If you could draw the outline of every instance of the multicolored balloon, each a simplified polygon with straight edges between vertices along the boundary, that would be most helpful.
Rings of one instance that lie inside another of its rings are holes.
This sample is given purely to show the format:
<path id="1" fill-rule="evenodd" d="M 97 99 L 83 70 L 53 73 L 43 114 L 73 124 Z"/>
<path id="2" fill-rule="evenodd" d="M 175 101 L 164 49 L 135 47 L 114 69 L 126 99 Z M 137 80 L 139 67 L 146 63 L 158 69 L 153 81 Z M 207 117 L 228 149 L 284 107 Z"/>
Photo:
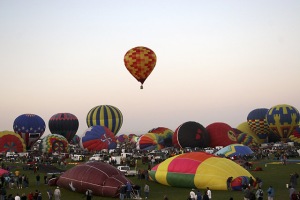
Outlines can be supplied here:
<path id="1" fill-rule="evenodd" d="M 49 134 L 43 138 L 41 143 L 40 144 L 39 149 L 44 153 L 67 153 L 69 150 L 69 144 L 67 140 L 64 136 L 57 134 Z"/>
<path id="2" fill-rule="evenodd" d="M 0 132 L 0 152 L 18 152 L 16 153 L 25 152 L 26 150 L 26 146 L 24 141 L 20 136 L 20 135 L 12 131 L 4 131 Z"/>
<path id="3" fill-rule="evenodd" d="M 158 134 L 161 138 L 162 136 L 163 142 L 163 146 L 165 147 L 169 147 L 173 146 L 173 139 L 174 131 L 171 130 L 171 129 L 164 127 L 156 127 L 158 128 L 154 128 L 148 131 L 149 133 L 153 133 Z"/>
<path id="4" fill-rule="evenodd" d="M 42 136 L 45 131 L 46 127 L 44 120 L 39 116 L 34 114 L 22 114 L 15 119 L 13 125 L 14 132 L 19 134 L 24 140 L 26 145 L 26 150 L 30 150 L 34 143 Z"/>
<path id="5" fill-rule="evenodd" d="M 134 48 L 133 48 L 128 51 L 127 52 L 124 57 L 124 63 L 127 69 L 135 79 L 141 83 L 141 84 L 140 88 L 143 89 L 143 84 L 153 70 L 156 64 L 157 59 L 155 53 L 150 49 L 146 47 L 139 46 Z"/>
<path id="6" fill-rule="evenodd" d="M 267 113 L 269 109 L 265 108 L 258 108 L 253 110 L 248 114 L 247 119 L 247 121 L 251 129 L 259 138 L 264 140 L 267 138 L 271 131 L 267 122 L 266 117 Z"/>
<path id="7" fill-rule="evenodd" d="M 160 136 L 154 133 L 147 133 L 143 135 L 137 140 L 136 147 L 137 150 L 159 150 L 165 147 L 163 145 L 164 143 L 163 137 Z"/>
<path id="8" fill-rule="evenodd" d="M 203 148 L 208 147 L 210 140 L 210 139 L 209 135 L 207 131 L 200 123 L 192 121 L 188 121 L 180 125 L 175 131 L 173 137 L 173 145 L 178 148 L 191 147 L 191 148 L 198 147 Z"/>
<path id="9" fill-rule="evenodd" d="M 249 122 L 242 122 L 242 123 L 238 125 L 236 129 L 242 132 L 243 133 L 245 133 L 253 138 L 255 143 L 260 144 L 264 141 L 258 137 L 251 129 L 248 123 Z"/>
<path id="10" fill-rule="evenodd" d="M 123 116 L 120 110 L 117 108 L 113 106 L 109 105 L 100 105 L 93 108 L 88 112 L 86 120 L 88 128 L 89 127 L 99 125 L 107 127 L 109 129 L 116 135 L 121 128 L 123 121 Z"/>
<path id="11" fill-rule="evenodd" d="M 240 133 L 240 135 L 239 133 L 237 137 L 237 141 L 240 145 L 241 144 L 248 146 L 258 146 L 258 145 L 255 141 L 255 140 L 252 136 L 247 134 L 248 133 Z"/>
<path id="12" fill-rule="evenodd" d="M 83 149 L 87 149 L 89 151 L 99 151 L 103 149 L 115 149 L 117 145 L 116 137 L 114 135 L 107 127 L 103 126 L 95 125 L 97 126 L 92 126 L 87 129 L 83 134 L 81 137 L 80 145 Z"/>
<path id="13" fill-rule="evenodd" d="M 248 171 L 236 163 L 226 158 L 222 158 L 208 153 L 202 152 L 192 152 L 178 155 L 171 157 L 152 168 L 149 174 L 151 179 L 152 180 L 164 185 L 176 187 L 192 188 L 205 189 L 208 187 L 213 190 L 227 190 L 226 182 L 227 178 L 232 176 L 234 178 L 241 176 L 252 176 Z"/>
<path id="14" fill-rule="evenodd" d="M 272 131 L 280 137 L 282 141 L 286 141 L 291 134 L 298 125 L 300 117 L 299 115 L 299 111 L 297 109 L 290 105 L 284 104 L 280 104 L 282 105 L 278 105 L 271 107 L 267 113 L 266 118 L 266 119 L 269 126 L 271 130 Z"/>
<path id="15" fill-rule="evenodd" d="M 248 186 L 250 182 L 250 177 L 246 176 L 239 176 L 232 180 L 231 185 L 232 190 L 236 191 L 240 191 L 242 190 L 244 186 Z"/>
<path id="16" fill-rule="evenodd" d="M 249 148 L 249 147 L 242 144 L 231 144 L 219 150 L 214 154 L 217 155 L 221 155 L 227 157 L 242 156 L 247 155 L 251 155 L 255 153 Z"/>
<path id="17" fill-rule="evenodd" d="M 289 137 L 289 141 L 290 141 L 300 144 L 300 124 L 298 124 L 298 125 Z"/>
<path id="18" fill-rule="evenodd" d="M 70 144 L 76 145 L 80 143 L 80 137 L 78 135 L 74 135 L 71 141 L 70 140 Z"/>
<path id="19" fill-rule="evenodd" d="M 120 134 L 122 135 L 117 136 L 117 143 L 125 143 L 129 142 L 129 136 L 125 134 Z"/>
<path id="20" fill-rule="evenodd" d="M 69 141 L 67 142 L 71 142 L 72 138 L 73 138 L 77 131 L 79 126 L 79 122 L 77 118 L 74 114 L 68 113 L 58 113 L 54 115 L 49 119 L 49 123 L 48 125 L 51 133 L 54 134 L 58 134 L 63 136 Z"/>
<path id="21" fill-rule="evenodd" d="M 234 129 L 229 125 L 225 123 L 221 122 L 214 122 L 216 123 L 209 124 L 206 128 L 210 138 L 210 142 L 209 146 L 215 148 L 213 147 L 220 146 L 226 146 L 232 144 L 236 144 L 237 142 L 237 137 Z"/>

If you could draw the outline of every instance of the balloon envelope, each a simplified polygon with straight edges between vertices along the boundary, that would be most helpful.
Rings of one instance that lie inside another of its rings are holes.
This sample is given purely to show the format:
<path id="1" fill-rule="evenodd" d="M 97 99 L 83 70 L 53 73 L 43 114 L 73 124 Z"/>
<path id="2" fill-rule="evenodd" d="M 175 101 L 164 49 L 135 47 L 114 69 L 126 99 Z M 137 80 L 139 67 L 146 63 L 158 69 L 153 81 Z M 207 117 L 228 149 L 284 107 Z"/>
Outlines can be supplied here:
<path id="1" fill-rule="evenodd" d="M 194 148 L 195 147 L 199 147 L 203 148 L 208 146 L 210 139 L 209 135 L 208 135 L 207 131 L 200 123 L 192 121 L 188 121 L 179 126 L 175 131 L 173 137 L 173 143 L 174 147 L 184 148 L 185 147 L 190 147 Z"/>
<path id="2" fill-rule="evenodd" d="M 247 121 L 252 131 L 261 139 L 266 139 L 271 131 L 267 122 L 266 117 L 268 110 L 267 108 L 258 108 L 253 110 L 248 114 L 247 119 Z"/>
<path id="3" fill-rule="evenodd" d="M 156 56 L 154 52 L 150 49 L 146 47 L 138 46 L 127 51 L 124 57 L 124 63 L 127 69 L 135 79 L 141 83 L 141 90 L 143 84 L 153 70 L 156 64 Z"/>
<path id="4" fill-rule="evenodd" d="M 175 187 L 196 188 L 201 189 L 205 189 L 208 187 L 213 190 L 227 190 L 226 179 L 231 176 L 235 178 L 239 176 L 252 176 L 247 170 L 240 166 L 236 163 L 226 158 L 222 158 L 214 155 L 203 152 L 192 152 L 171 157 L 159 164 L 152 168 L 149 174 L 151 179 L 161 184 Z"/>
<path id="5" fill-rule="evenodd" d="M 117 145 L 116 138 L 112 132 L 106 127 L 97 125 L 98 126 L 92 126 L 85 131 L 81 137 L 80 145 L 82 148 L 87 149 L 90 151 L 99 151 L 103 149 L 115 149 Z"/>
<path id="6" fill-rule="evenodd" d="M 59 153 L 67 153 L 69 149 L 69 144 L 67 140 L 64 136 L 57 134 L 50 134 L 46 136 L 42 139 L 42 140 L 39 147 L 42 152 L 45 153 L 52 153 L 56 152 Z"/>
<path id="7" fill-rule="evenodd" d="M 299 111 L 295 108 L 292 106 L 286 104 L 282 104 L 280 105 L 276 105 L 269 109 L 266 116 L 267 122 L 271 130 L 276 134 L 283 140 L 285 141 L 291 134 L 298 125 L 299 121 Z"/>
<path id="8" fill-rule="evenodd" d="M 20 136 L 20 135 L 14 132 L 10 131 L 3 131 L 1 132 L 0 133 L 0 152 L 25 152 L 26 150 L 26 146 L 24 141 Z"/>
<path id="9" fill-rule="evenodd" d="M 208 133 L 210 138 L 210 142 L 209 146 L 215 148 L 213 147 L 220 146 L 226 146 L 228 145 L 237 143 L 237 137 L 235 131 L 232 127 L 225 123 L 221 122 L 216 122 L 207 126 L 206 129 Z"/>
<path id="10" fill-rule="evenodd" d="M 58 113 L 54 115 L 49 119 L 49 128 L 51 133 L 54 134 L 58 134 L 63 136 L 68 140 L 66 141 L 70 142 L 76 133 L 78 129 L 79 125 L 79 122 L 76 116 L 70 113 Z"/>
<path id="11" fill-rule="evenodd" d="M 101 105 L 93 108 L 88 112 L 86 120 L 87 124 L 88 127 L 93 126 L 99 125 L 104 126 L 111 130 L 114 134 L 115 135 L 117 134 L 121 127 L 123 122 L 123 117 L 121 111 L 117 108 L 113 106 L 109 105 Z"/>
<path id="12" fill-rule="evenodd" d="M 61 187 L 72 191 L 81 193 L 85 193 L 87 189 L 92 190 L 93 194 L 97 196 L 112 197 L 118 197 L 120 192 L 121 185 L 126 185 L 126 183 L 131 181 L 124 176 L 118 169 L 109 164 L 102 162 L 89 162 L 82 164 L 78 165 L 68 170 L 61 175 L 57 181 L 57 185 Z"/>
<path id="13" fill-rule="evenodd" d="M 24 140 L 26 145 L 26 149 L 29 150 L 33 145 L 43 134 L 46 128 L 45 122 L 44 121 L 40 116 L 33 114 L 22 114 L 15 119 L 13 125 L 14 132 L 19 134 Z"/>
<path id="14" fill-rule="evenodd" d="M 241 156 L 247 155 L 251 155 L 255 153 L 247 146 L 240 144 L 233 144 L 225 147 L 216 152 L 215 155 L 222 155 L 226 157 Z"/>

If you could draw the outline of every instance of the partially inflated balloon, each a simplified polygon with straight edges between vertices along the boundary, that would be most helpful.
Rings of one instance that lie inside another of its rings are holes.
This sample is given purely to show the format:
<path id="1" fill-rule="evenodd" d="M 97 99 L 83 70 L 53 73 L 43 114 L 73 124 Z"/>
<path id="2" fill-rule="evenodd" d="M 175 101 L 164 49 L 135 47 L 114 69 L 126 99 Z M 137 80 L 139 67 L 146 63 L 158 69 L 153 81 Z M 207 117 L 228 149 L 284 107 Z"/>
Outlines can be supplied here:
<path id="1" fill-rule="evenodd" d="M 200 123 L 192 121 L 188 121 L 179 126 L 175 131 L 173 137 L 173 145 L 176 147 L 182 148 L 187 147 L 193 147 L 191 148 L 198 147 L 203 148 L 208 147 L 208 146 L 210 139 L 209 135 L 208 135 L 207 131 Z"/>
<path id="2" fill-rule="evenodd" d="M 20 136 L 20 135 L 11 131 L 4 131 L 0 132 L 0 152 L 25 152 L 26 150 L 26 146 L 24 141 Z"/>
<path id="3" fill-rule="evenodd" d="M 55 152 L 60 153 L 67 153 L 69 149 L 69 144 L 67 140 L 64 136 L 57 134 L 49 134 L 43 138 L 41 143 L 39 147 L 42 152 L 45 153 L 53 153 Z"/>
<path id="4" fill-rule="evenodd" d="M 161 184 L 175 187 L 194 188 L 205 189 L 208 187 L 213 190 L 227 190 L 226 182 L 227 178 L 232 176 L 234 178 L 241 176 L 252 176 L 248 171 L 236 163 L 226 158 L 221 158 L 217 156 L 203 152 L 192 152 L 171 157 L 159 164 L 152 168 L 149 174 L 151 179 Z"/>
<path id="5" fill-rule="evenodd" d="M 81 147 L 90 151 L 99 151 L 103 149 L 115 149 L 117 145 L 116 138 L 112 132 L 106 127 L 97 125 L 98 126 L 92 126 L 85 131 L 81 137 L 80 145 Z"/>
<path id="6" fill-rule="evenodd" d="M 154 52 L 150 49 L 146 47 L 139 46 L 134 48 L 133 48 L 128 51 L 127 52 L 124 57 L 124 63 L 127 69 L 135 79 L 139 81 L 141 84 L 141 89 L 143 89 L 143 84 L 153 70 L 156 64 L 156 56 Z"/>
<path id="7" fill-rule="evenodd" d="M 139 137 L 139 138 L 136 144 L 136 149 L 141 150 L 159 150 L 163 148 L 164 148 L 163 143 L 163 137 L 160 136 L 154 133 L 147 133 Z"/>
<path id="8" fill-rule="evenodd" d="M 207 126 L 206 129 L 210 137 L 210 147 L 222 146 L 226 146 L 228 145 L 237 143 L 237 140 L 235 131 L 232 127 L 225 123 L 221 122 L 216 122 Z"/>

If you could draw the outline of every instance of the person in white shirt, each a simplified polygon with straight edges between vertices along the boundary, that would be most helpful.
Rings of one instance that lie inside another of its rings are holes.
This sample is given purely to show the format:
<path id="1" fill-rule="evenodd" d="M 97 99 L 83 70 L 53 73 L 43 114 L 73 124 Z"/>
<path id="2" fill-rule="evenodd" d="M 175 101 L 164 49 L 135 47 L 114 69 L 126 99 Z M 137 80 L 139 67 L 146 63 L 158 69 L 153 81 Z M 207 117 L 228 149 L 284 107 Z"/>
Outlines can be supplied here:
<path id="1" fill-rule="evenodd" d="M 20 200 L 20 197 L 18 193 L 17 193 L 14 199 L 16 200 Z"/>
<path id="2" fill-rule="evenodd" d="M 190 199 L 192 200 L 196 200 L 197 198 L 196 199 L 196 195 L 193 188 L 190 192 Z"/>
<path id="3" fill-rule="evenodd" d="M 209 188 L 208 186 L 207 188 L 207 194 L 210 200 L 212 199 L 212 193 L 210 189 Z"/>

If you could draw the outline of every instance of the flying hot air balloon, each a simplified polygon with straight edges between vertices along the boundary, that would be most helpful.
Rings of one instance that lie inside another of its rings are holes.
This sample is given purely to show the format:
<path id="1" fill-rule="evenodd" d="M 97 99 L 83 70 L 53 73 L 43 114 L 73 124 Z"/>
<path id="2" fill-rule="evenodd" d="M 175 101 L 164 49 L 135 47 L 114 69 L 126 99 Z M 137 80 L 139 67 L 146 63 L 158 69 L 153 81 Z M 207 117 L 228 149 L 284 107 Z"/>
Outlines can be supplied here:
<path id="1" fill-rule="evenodd" d="M 156 54 L 152 50 L 146 47 L 139 46 L 134 48 L 133 48 L 128 51 L 127 52 L 124 57 L 124 63 L 127 69 L 137 81 L 139 81 L 141 84 L 140 88 L 143 89 L 143 84 L 153 70 L 156 64 L 156 59 L 157 61 Z"/>

